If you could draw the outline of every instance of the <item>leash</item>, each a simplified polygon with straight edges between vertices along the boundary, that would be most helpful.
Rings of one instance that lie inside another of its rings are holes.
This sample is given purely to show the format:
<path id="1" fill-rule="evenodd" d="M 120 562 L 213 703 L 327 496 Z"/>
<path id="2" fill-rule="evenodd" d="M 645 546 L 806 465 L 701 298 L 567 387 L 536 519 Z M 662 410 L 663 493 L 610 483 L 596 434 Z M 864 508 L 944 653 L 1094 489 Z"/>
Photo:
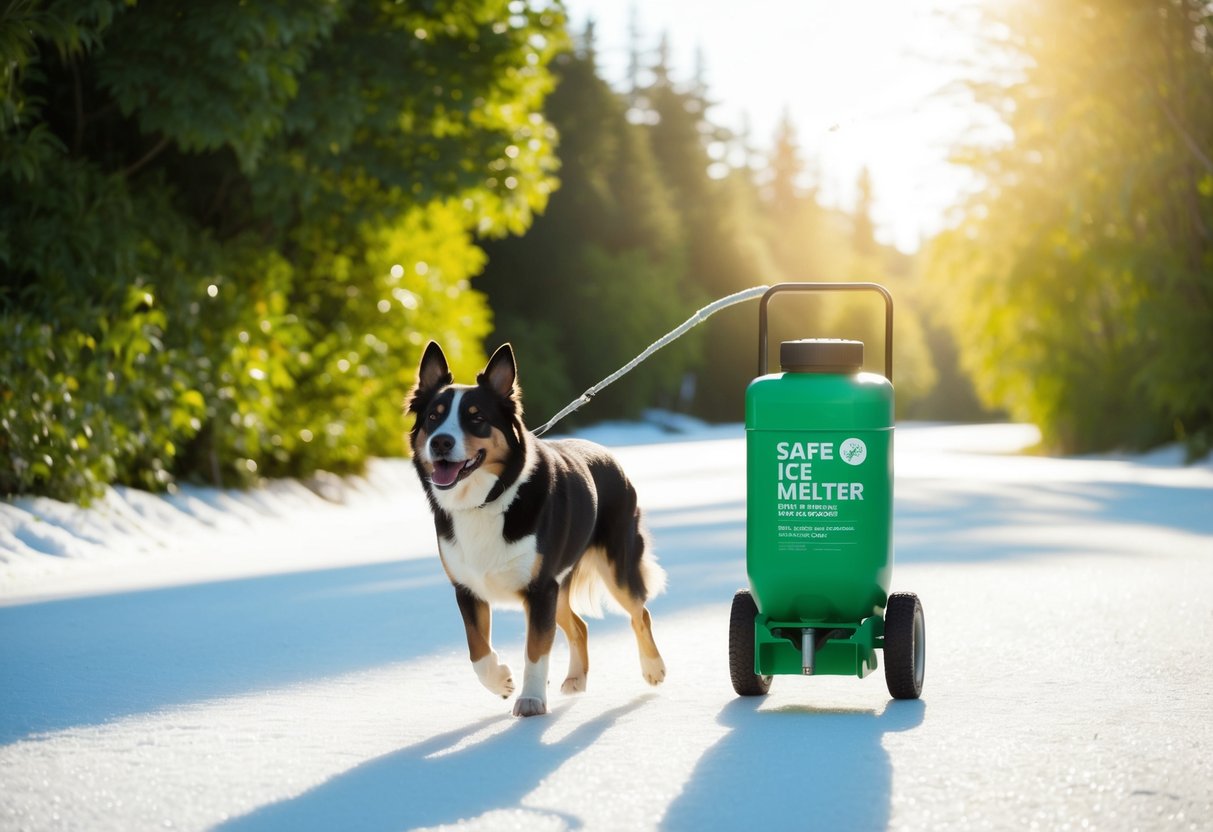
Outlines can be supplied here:
<path id="1" fill-rule="evenodd" d="M 653 343 L 637 356 L 621 368 L 588 389 L 539 428 L 533 430 L 532 434 L 537 437 L 545 433 L 562 419 L 581 408 L 603 389 L 629 372 L 656 352 L 721 310 L 759 297 L 770 288 L 763 285 L 740 291 L 717 300 L 700 309 L 680 325 Z"/>

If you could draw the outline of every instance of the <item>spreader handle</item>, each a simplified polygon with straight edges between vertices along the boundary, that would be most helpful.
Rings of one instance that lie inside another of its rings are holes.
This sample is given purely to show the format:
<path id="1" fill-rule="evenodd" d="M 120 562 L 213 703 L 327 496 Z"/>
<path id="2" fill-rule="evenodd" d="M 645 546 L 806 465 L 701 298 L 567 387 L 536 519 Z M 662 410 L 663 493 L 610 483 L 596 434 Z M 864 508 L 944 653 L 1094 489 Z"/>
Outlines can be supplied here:
<path id="1" fill-rule="evenodd" d="M 769 288 L 761 298 L 759 316 L 759 352 L 758 377 L 768 373 L 768 328 L 767 307 L 770 300 L 774 295 L 783 292 L 797 292 L 874 291 L 882 295 L 885 304 L 884 375 L 891 383 L 893 366 L 892 356 L 893 302 L 891 295 L 885 287 L 877 283 L 805 282 L 775 284 Z"/>

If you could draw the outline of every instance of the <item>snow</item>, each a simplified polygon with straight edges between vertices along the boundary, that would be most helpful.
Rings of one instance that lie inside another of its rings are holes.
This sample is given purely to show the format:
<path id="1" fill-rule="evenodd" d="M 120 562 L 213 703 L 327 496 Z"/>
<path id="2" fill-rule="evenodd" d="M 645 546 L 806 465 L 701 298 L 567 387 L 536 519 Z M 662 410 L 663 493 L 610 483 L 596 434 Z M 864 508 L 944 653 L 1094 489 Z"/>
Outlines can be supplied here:
<path id="1" fill-rule="evenodd" d="M 190 487 L 168 498 L 115 488 L 89 511 L 39 498 L 0 502 L 0 830 L 654 829 L 807 828 L 832 829 L 1206 829 L 1213 825 L 1213 655 L 1213 463 L 1184 466 L 1173 448 L 1145 456 L 1054 458 L 1026 454 L 1039 436 L 1025 425 L 900 425 L 897 430 L 894 589 L 918 592 L 926 612 L 928 656 L 923 700 L 890 702 L 881 671 L 866 679 L 776 677 L 769 697 L 740 700 L 727 681 L 727 618 L 732 592 L 744 583 L 745 472 L 743 430 L 650 420 L 646 426 L 603 425 L 582 434 L 611 444 L 637 483 L 670 588 L 651 604 L 655 634 L 670 672 L 659 689 L 642 682 L 631 630 L 619 615 L 589 621 L 592 668 L 587 692 L 573 698 L 558 692 L 568 654 L 561 637 L 553 654 L 549 716 L 520 721 L 480 686 L 468 665 L 459 616 L 436 555 L 429 512 L 407 461 L 378 460 L 363 479 L 275 484 L 248 494 Z M 518 673 L 522 663 L 522 616 L 498 612 L 494 646 Z"/>

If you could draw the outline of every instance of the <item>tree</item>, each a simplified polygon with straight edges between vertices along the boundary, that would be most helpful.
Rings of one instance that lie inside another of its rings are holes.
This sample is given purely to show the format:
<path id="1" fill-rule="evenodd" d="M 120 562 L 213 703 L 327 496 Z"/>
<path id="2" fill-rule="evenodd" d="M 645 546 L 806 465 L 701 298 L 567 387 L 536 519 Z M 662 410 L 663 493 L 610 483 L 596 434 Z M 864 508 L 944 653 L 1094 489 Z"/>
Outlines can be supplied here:
<path id="1" fill-rule="evenodd" d="M 547 104 L 547 114 L 560 133 L 561 183 L 548 208 L 525 237 L 485 242 L 489 260 L 481 283 L 495 312 L 493 342 L 513 341 L 522 362 L 520 378 L 533 424 L 544 421 L 579 393 L 629 361 L 634 355 L 684 318 L 688 302 L 681 221 L 657 169 L 646 132 L 627 120 L 625 101 L 599 77 L 590 29 L 577 50 L 560 56 L 554 65 L 558 83 Z M 681 378 L 695 355 L 695 338 L 686 338 L 659 354 L 629 376 L 626 384 L 611 388 L 595 399 L 592 418 L 633 417 L 652 405 L 675 406 Z"/>
<path id="2" fill-rule="evenodd" d="M 790 111 L 785 107 L 778 125 L 768 163 L 768 177 L 764 191 L 764 202 L 769 212 L 776 216 L 786 216 L 799 209 L 805 197 L 805 189 L 801 179 L 805 169 Z"/>
<path id="3" fill-rule="evenodd" d="M 540 112 L 551 81 L 545 65 L 562 46 L 563 18 L 557 9 L 502 0 L 299 4 L 270 0 L 200 4 L 93 0 L 73 3 L 24 0 L 0 18 L 0 342 L 0 398 L 5 406 L 0 444 L 0 490 L 86 498 L 110 481 L 162 487 L 181 477 L 243 483 L 259 475 L 357 470 L 368 455 L 402 452 L 399 405 L 427 336 L 441 337 L 460 372 L 478 365 L 489 315 L 483 297 L 467 286 L 484 261 L 471 236 L 521 233 L 552 190 L 554 132 Z"/>
<path id="4" fill-rule="evenodd" d="M 1009 78 L 973 82 L 972 92 L 1003 121 L 1013 138 L 999 147 L 959 147 L 955 157 L 983 176 L 987 187 L 966 203 L 962 221 L 936 243 L 931 271 L 940 293 L 954 304 L 951 314 L 965 362 L 986 402 L 1041 425 L 1048 446 L 1069 451 L 1145 446 L 1180 438 L 1197 454 L 1213 443 L 1213 352 L 1208 348 L 1213 316 L 1213 53 L 1210 49 L 1213 15 L 1201 0 L 1118 0 L 1097 5 L 1068 0 L 1023 3 L 997 10 L 989 36 L 1015 69 Z"/>
<path id="5" fill-rule="evenodd" d="M 726 143 L 730 136 L 709 119 L 710 102 L 701 84 L 692 83 L 689 90 L 675 82 L 669 62 L 669 40 L 663 37 L 652 73 L 653 83 L 642 91 L 651 111 L 649 131 L 658 167 L 681 212 L 687 240 L 687 265 L 689 281 L 707 301 L 769 281 L 774 269 L 757 224 L 757 194 L 747 171 L 734 171 L 714 162 L 708 148 L 713 143 Z M 723 311 L 703 326 L 703 368 L 696 374 L 692 413 L 711 420 L 736 421 L 744 415 L 744 389 L 754 375 L 756 311 L 748 305 Z"/>
<path id="6" fill-rule="evenodd" d="M 896 304 L 894 347 L 898 412 L 908 412 L 936 385 L 937 375 L 931 349 L 926 340 L 910 258 L 876 241 L 870 213 L 872 182 L 866 169 L 860 172 L 860 198 L 852 215 L 826 208 L 819 202 L 815 171 L 803 158 L 790 116 L 786 111 L 776 131 L 762 192 L 762 211 L 764 231 L 780 280 L 828 282 L 877 282 L 890 289 Z M 790 338 L 829 337 L 862 340 L 865 345 L 865 369 L 874 373 L 883 371 L 883 308 L 875 295 L 838 294 L 788 295 L 769 308 L 772 341 Z"/>
<path id="7" fill-rule="evenodd" d="M 874 188 L 870 171 L 865 165 L 859 172 L 856 185 L 857 195 L 856 204 L 853 215 L 853 249 L 861 256 L 867 256 L 875 253 L 878 245 L 875 236 L 875 226 L 872 216 L 872 209 L 874 202 Z"/>
<path id="8" fill-rule="evenodd" d="M 821 281 L 849 279 L 847 257 L 851 242 L 845 237 L 845 218 L 820 204 L 814 166 L 804 159 L 791 114 L 785 109 L 776 131 L 764 174 L 761 199 L 764 233 L 776 265 L 778 280 Z"/>

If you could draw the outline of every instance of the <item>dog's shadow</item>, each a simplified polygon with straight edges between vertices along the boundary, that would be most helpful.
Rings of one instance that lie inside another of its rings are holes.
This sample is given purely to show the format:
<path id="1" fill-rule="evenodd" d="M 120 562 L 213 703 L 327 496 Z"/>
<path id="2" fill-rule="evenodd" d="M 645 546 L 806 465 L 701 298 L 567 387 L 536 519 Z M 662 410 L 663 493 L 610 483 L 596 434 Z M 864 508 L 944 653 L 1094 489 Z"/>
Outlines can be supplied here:
<path id="1" fill-rule="evenodd" d="M 648 693 L 627 704 L 608 711 L 579 726 L 556 742 L 544 743 L 543 737 L 572 706 L 563 704 L 546 717 L 519 719 L 507 716 L 488 718 L 368 761 L 296 797 L 261 808 L 215 827 L 224 832 L 279 832 L 283 830 L 341 830 L 379 832 L 454 823 L 499 810 L 526 811 L 545 818 L 555 818 L 562 827 L 573 829 L 583 826 L 581 819 L 549 810 L 522 808 L 522 800 L 562 765 L 593 744 L 616 722 L 654 697 Z"/>

